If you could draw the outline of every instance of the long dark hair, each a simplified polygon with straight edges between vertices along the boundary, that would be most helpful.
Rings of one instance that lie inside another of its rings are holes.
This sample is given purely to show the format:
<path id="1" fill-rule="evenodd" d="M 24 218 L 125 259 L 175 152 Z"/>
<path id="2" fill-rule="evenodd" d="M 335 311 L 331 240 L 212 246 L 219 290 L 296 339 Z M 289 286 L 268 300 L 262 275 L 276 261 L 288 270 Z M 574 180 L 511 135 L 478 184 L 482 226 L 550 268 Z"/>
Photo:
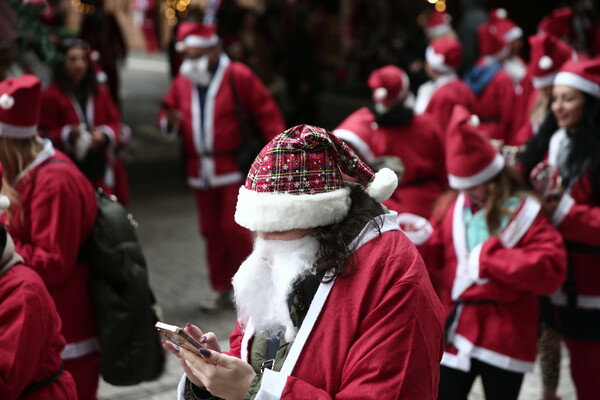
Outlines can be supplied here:
<path id="1" fill-rule="evenodd" d="M 600 200 L 600 99 L 584 93 L 584 102 L 582 118 L 569 134 L 571 139 L 570 151 L 566 160 L 566 170 L 580 173 L 585 170 L 589 170 L 590 181 L 596 202 Z M 549 111 L 537 134 L 527 142 L 525 149 L 517 156 L 523 168 L 523 173 L 527 177 L 536 164 L 543 160 L 548 150 L 551 137 L 558 128 L 556 120 L 553 113 Z M 567 182 L 577 177 L 576 175 L 565 177 Z"/>
<path id="2" fill-rule="evenodd" d="M 376 228 L 381 229 L 375 218 L 384 213 L 382 206 L 374 201 L 364 190 L 360 185 L 353 185 L 351 188 L 350 198 L 352 203 L 347 216 L 341 221 L 334 224 L 316 228 L 316 239 L 320 242 L 319 257 L 317 264 L 317 277 L 322 280 L 327 272 L 331 273 L 332 277 L 324 281 L 331 281 L 334 277 L 350 274 L 354 268 L 354 263 L 352 257 L 352 249 L 348 248 L 351 243 L 361 231 L 367 223 L 373 223 Z"/>
<path id="3" fill-rule="evenodd" d="M 89 47 L 87 43 L 81 39 L 77 38 L 66 38 L 61 41 L 58 46 L 60 50 L 61 54 L 60 60 L 53 66 L 53 80 L 59 87 L 63 91 L 67 93 L 74 93 L 78 89 L 73 86 L 71 78 L 67 75 L 65 67 L 66 56 L 69 50 L 75 48 L 81 48 L 88 54 Z M 88 95 L 94 95 L 97 91 L 97 80 L 89 59 L 88 60 L 88 69 L 79 89 Z"/>

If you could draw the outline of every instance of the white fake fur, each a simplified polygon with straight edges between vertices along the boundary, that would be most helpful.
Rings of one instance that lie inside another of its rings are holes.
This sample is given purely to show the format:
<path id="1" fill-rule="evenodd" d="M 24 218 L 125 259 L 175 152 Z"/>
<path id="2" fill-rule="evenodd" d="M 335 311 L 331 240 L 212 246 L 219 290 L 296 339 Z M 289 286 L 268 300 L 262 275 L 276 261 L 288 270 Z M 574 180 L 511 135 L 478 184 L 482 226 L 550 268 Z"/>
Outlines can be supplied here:
<path id="1" fill-rule="evenodd" d="M 398 178 L 395 172 L 388 168 L 383 168 L 375 174 L 375 178 L 368 186 L 366 190 L 367 194 L 377 202 L 382 202 L 388 199 L 392 194 L 396 188 L 398 184 Z"/>

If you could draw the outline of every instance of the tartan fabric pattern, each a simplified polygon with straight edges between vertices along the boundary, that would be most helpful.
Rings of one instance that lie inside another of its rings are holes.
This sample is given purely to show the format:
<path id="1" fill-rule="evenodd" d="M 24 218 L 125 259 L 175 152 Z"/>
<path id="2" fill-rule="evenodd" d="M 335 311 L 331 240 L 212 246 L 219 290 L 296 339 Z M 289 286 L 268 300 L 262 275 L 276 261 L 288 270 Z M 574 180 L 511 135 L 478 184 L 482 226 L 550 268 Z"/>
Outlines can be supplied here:
<path id="1" fill-rule="evenodd" d="M 252 166 L 245 182 L 245 188 L 252 191 L 263 193 L 280 193 L 298 195 L 311 195 L 331 192 L 344 187 L 342 172 L 347 175 L 353 177 L 366 186 L 374 179 L 375 174 L 347 145 L 325 129 L 308 125 L 298 125 L 283 132 L 266 145 L 257 157 Z"/>

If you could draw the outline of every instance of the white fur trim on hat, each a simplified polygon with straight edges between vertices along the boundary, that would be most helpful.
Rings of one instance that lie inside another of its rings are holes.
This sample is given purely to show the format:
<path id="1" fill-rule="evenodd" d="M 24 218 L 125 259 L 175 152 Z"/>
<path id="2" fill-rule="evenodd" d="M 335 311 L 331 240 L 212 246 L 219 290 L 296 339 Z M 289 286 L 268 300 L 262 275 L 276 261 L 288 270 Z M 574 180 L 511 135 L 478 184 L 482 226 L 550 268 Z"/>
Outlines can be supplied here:
<path id="1" fill-rule="evenodd" d="M 559 72 L 556 77 L 553 84 L 556 85 L 567 85 L 596 97 L 600 98 L 600 85 L 579 75 L 569 72 Z"/>
<path id="2" fill-rule="evenodd" d="M 0 194 L 0 211 L 5 210 L 10 207 L 10 201 L 8 197 Z"/>
<path id="3" fill-rule="evenodd" d="M 425 53 L 427 63 L 429 64 L 431 68 L 440 73 L 446 73 L 456 71 L 445 63 L 445 57 L 443 54 L 435 53 L 433 46 L 428 46 L 426 50 L 426 55 Z"/>
<path id="4" fill-rule="evenodd" d="M 558 72 L 554 72 L 547 75 L 540 77 L 532 77 L 532 86 L 536 89 L 540 89 L 549 87 L 553 85 L 553 82 Z"/>
<path id="5" fill-rule="evenodd" d="M 384 100 L 387 96 L 388 92 L 386 88 L 382 87 L 379 87 L 375 89 L 373 93 L 373 96 L 376 101 L 380 101 Z"/>
<path id="6" fill-rule="evenodd" d="M 432 37 L 440 36 L 450 32 L 452 31 L 452 26 L 448 23 L 443 23 L 445 24 L 441 24 L 428 28 L 426 28 L 426 35 L 431 38 Z"/>
<path id="7" fill-rule="evenodd" d="M 218 44 L 219 40 L 218 35 L 214 34 L 209 37 L 205 37 L 197 35 L 188 35 L 183 41 L 184 47 L 202 47 L 200 48 L 210 47 Z"/>
<path id="8" fill-rule="evenodd" d="M 329 225 L 341 221 L 347 214 L 351 206 L 350 193 L 350 188 L 346 187 L 326 193 L 312 194 L 302 194 L 296 195 L 285 193 L 258 192 L 247 189 L 242 186 L 239 191 L 234 219 L 238 224 L 252 231 L 279 232 L 295 229 L 303 229 Z"/>
<path id="9" fill-rule="evenodd" d="M 383 168 L 376 173 L 372 182 L 367 186 L 366 190 L 367 194 L 377 202 L 381 203 L 386 200 L 392 195 L 398 184 L 398 178 L 395 172 L 388 168 Z"/>
<path id="10" fill-rule="evenodd" d="M 4 109 L 5 110 L 7 110 L 13 107 L 14 103 L 14 98 L 8 94 L 6 93 L 5 93 L 0 96 L 0 107 Z"/>
<path id="11" fill-rule="evenodd" d="M 523 36 L 523 32 L 521 28 L 517 26 L 515 26 L 506 33 L 505 32 L 504 38 L 507 43 L 509 43 Z"/>
<path id="12" fill-rule="evenodd" d="M 18 126 L 4 123 L 0 122 L 0 137 L 5 137 L 19 139 L 26 139 L 35 136 L 37 129 L 37 125 L 27 126 Z"/>
<path id="13" fill-rule="evenodd" d="M 506 163 L 503 156 L 497 153 L 496 155 L 490 164 L 481 171 L 474 175 L 467 177 L 460 177 L 448 174 L 448 181 L 451 188 L 459 190 L 462 189 L 468 189 L 479 185 L 488 181 L 500 172 Z"/>

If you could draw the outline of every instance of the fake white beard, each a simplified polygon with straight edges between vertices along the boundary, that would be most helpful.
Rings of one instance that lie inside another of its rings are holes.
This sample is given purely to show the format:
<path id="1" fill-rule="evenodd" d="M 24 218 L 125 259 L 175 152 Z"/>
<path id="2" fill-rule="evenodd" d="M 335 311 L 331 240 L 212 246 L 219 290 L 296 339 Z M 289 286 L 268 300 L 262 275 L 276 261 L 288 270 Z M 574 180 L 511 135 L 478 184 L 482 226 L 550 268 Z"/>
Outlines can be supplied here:
<path id="1" fill-rule="evenodd" d="M 208 55 L 204 55 L 196 59 L 185 59 L 182 63 L 180 67 L 180 73 L 188 78 L 197 84 L 203 86 L 208 86 L 212 77 L 212 75 L 208 68 L 209 59 Z"/>
<path id="2" fill-rule="evenodd" d="M 263 332 L 269 337 L 273 337 L 279 330 L 283 331 L 285 340 L 289 342 L 294 340 L 297 332 L 290 318 L 287 300 L 293 288 L 293 284 L 307 276 L 315 273 L 313 266 L 317 258 L 316 254 L 319 248 L 319 242 L 312 236 L 306 236 L 300 239 L 286 241 L 280 240 L 264 240 L 257 237 L 252 254 L 242 264 L 232 280 L 235 296 L 238 320 L 244 327 L 250 318 L 257 332 Z"/>
<path id="3" fill-rule="evenodd" d="M 525 76 L 527 72 L 527 67 L 519 57 L 514 56 L 507 59 L 503 62 L 503 68 L 509 75 L 512 79 L 514 84 L 519 84 Z"/>

